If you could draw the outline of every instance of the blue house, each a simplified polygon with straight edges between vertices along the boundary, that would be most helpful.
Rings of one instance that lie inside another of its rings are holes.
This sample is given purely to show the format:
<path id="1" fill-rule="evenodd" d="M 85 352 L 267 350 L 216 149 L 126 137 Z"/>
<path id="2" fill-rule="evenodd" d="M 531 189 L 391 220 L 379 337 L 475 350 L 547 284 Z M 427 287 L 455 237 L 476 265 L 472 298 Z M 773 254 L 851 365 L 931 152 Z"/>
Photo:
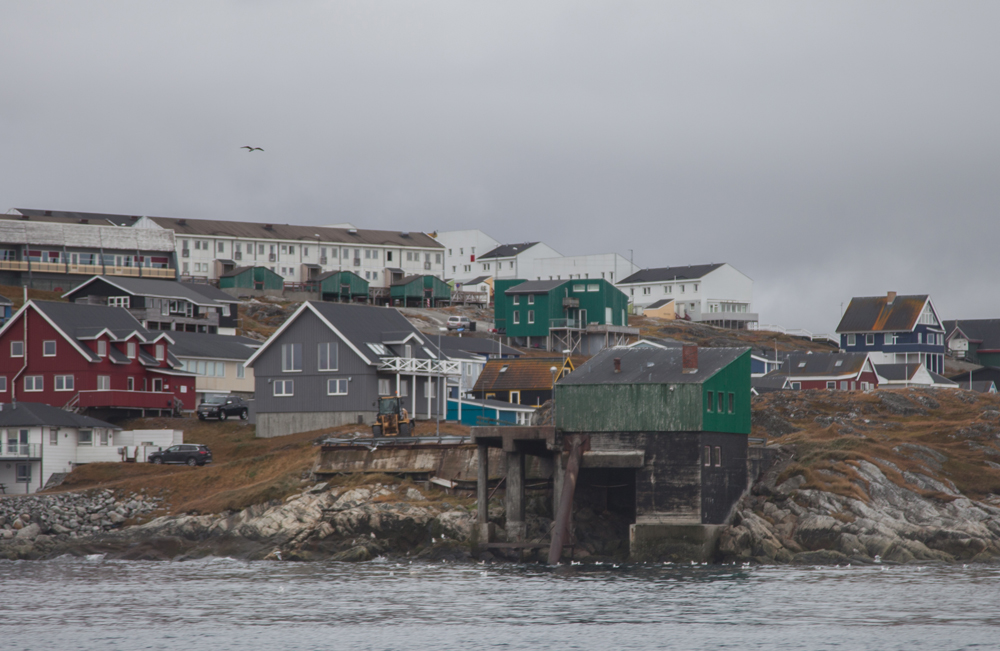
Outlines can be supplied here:
<path id="1" fill-rule="evenodd" d="M 447 421 L 457 421 L 470 426 L 495 425 L 528 425 L 535 408 L 529 405 L 523 405 L 490 399 L 470 399 L 462 398 L 461 403 L 461 418 L 459 418 L 459 402 L 451 397 L 447 402 Z"/>
<path id="2" fill-rule="evenodd" d="M 940 374 L 944 372 L 945 333 L 940 319 L 928 295 L 897 296 L 896 292 L 890 292 L 884 297 L 856 297 L 852 299 L 837 328 L 841 350 L 845 352 L 864 352 L 870 354 L 872 362 L 877 365 L 921 363 L 930 372 Z"/>
<path id="3" fill-rule="evenodd" d="M 13 305 L 12 300 L 4 296 L 0 295 L 0 326 L 6 323 L 12 316 Z"/>

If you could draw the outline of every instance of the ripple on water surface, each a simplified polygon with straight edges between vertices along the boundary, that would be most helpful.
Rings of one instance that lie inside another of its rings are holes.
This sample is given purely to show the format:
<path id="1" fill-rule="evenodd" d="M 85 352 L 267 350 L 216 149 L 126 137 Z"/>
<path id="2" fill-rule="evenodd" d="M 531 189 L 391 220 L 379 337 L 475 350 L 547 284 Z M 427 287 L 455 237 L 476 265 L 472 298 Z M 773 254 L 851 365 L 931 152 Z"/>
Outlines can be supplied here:
<path id="1" fill-rule="evenodd" d="M 411 563 L 382 560 L 363 564 L 247 562 L 223 557 L 183 562 L 113 561 L 98 555 L 41 562 L 0 562 L 0 581 L 5 597 L 0 603 L 0 637 L 2 649 L 175 649 L 217 651 L 260 649 L 741 649 L 994 649 L 1000 632 L 1000 568 L 989 566 L 742 567 L 665 565 L 538 567 Z"/>

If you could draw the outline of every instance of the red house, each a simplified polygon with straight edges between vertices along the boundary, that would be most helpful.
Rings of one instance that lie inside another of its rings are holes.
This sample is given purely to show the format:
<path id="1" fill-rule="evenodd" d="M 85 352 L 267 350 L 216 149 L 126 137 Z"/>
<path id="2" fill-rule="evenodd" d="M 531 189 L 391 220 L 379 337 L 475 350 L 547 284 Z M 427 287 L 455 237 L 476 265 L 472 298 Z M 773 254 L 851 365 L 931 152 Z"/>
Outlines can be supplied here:
<path id="1" fill-rule="evenodd" d="M 868 353 L 815 353 L 811 354 L 797 353 L 788 356 L 780 368 L 764 376 L 766 378 L 782 376 L 787 378 L 787 387 L 794 390 L 822 389 L 847 391 L 862 390 L 873 390 L 878 387 L 879 379 Z"/>
<path id="2" fill-rule="evenodd" d="M 195 375 L 178 369 L 182 366 L 170 351 L 173 341 L 166 332 L 153 332 L 146 329 L 124 308 L 72 303 L 29 301 L 0 329 L 0 402 L 28 401 L 110 417 L 121 417 L 152 414 L 163 415 L 195 407 Z"/>

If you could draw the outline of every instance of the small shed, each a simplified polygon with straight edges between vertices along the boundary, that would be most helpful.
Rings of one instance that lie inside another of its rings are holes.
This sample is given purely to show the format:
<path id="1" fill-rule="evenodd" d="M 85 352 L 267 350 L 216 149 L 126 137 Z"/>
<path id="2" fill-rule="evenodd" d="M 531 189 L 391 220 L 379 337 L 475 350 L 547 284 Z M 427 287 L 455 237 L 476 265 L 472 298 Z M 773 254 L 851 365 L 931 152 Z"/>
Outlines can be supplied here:
<path id="1" fill-rule="evenodd" d="M 423 306 L 436 307 L 439 301 L 449 301 L 451 296 L 451 287 L 438 277 L 431 275 L 412 275 L 403 278 L 397 282 L 393 283 L 390 288 L 390 298 L 393 304 L 404 306 L 412 306 L 419 307 Z"/>
<path id="2" fill-rule="evenodd" d="M 367 302 L 369 292 L 369 282 L 351 271 L 342 270 L 328 272 L 320 275 L 316 280 L 320 291 L 322 300 L 340 302 Z"/>
<path id="3" fill-rule="evenodd" d="M 535 412 L 535 408 L 527 405 L 522 405 L 491 399 L 472 399 L 462 398 L 460 423 L 471 426 L 496 425 L 529 425 L 531 415 Z M 447 405 L 447 421 L 459 421 L 459 401 L 449 397 Z"/>
<path id="4" fill-rule="evenodd" d="M 239 289 L 264 290 L 284 290 L 284 280 L 280 275 L 263 266 L 245 266 L 236 268 L 220 276 L 219 283 L 220 289 L 234 288 Z"/>
<path id="5" fill-rule="evenodd" d="M 643 316 L 655 318 L 663 320 L 671 320 L 676 319 L 676 304 L 674 298 L 668 298 L 659 300 L 644 308 L 642 312 Z"/>

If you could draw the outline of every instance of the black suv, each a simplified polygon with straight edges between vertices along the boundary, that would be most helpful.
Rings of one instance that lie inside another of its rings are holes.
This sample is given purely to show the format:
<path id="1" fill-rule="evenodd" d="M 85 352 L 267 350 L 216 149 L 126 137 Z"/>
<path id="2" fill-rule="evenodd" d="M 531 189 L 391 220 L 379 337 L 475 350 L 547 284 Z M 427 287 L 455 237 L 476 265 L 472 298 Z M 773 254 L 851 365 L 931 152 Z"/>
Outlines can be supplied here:
<path id="1" fill-rule="evenodd" d="M 211 418 L 217 418 L 224 422 L 229 416 L 238 417 L 243 420 L 247 420 L 249 407 L 246 401 L 239 397 L 231 395 L 212 395 L 207 397 L 199 406 L 197 413 L 199 419 L 204 420 Z"/>
<path id="2" fill-rule="evenodd" d="M 148 461 L 154 464 L 175 463 L 186 464 L 190 466 L 201 466 L 212 462 L 212 454 L 209 448 L 204 445 L 190 444 L 173 445 L 165 450 L 153 452 L 149 454 Z"/>

